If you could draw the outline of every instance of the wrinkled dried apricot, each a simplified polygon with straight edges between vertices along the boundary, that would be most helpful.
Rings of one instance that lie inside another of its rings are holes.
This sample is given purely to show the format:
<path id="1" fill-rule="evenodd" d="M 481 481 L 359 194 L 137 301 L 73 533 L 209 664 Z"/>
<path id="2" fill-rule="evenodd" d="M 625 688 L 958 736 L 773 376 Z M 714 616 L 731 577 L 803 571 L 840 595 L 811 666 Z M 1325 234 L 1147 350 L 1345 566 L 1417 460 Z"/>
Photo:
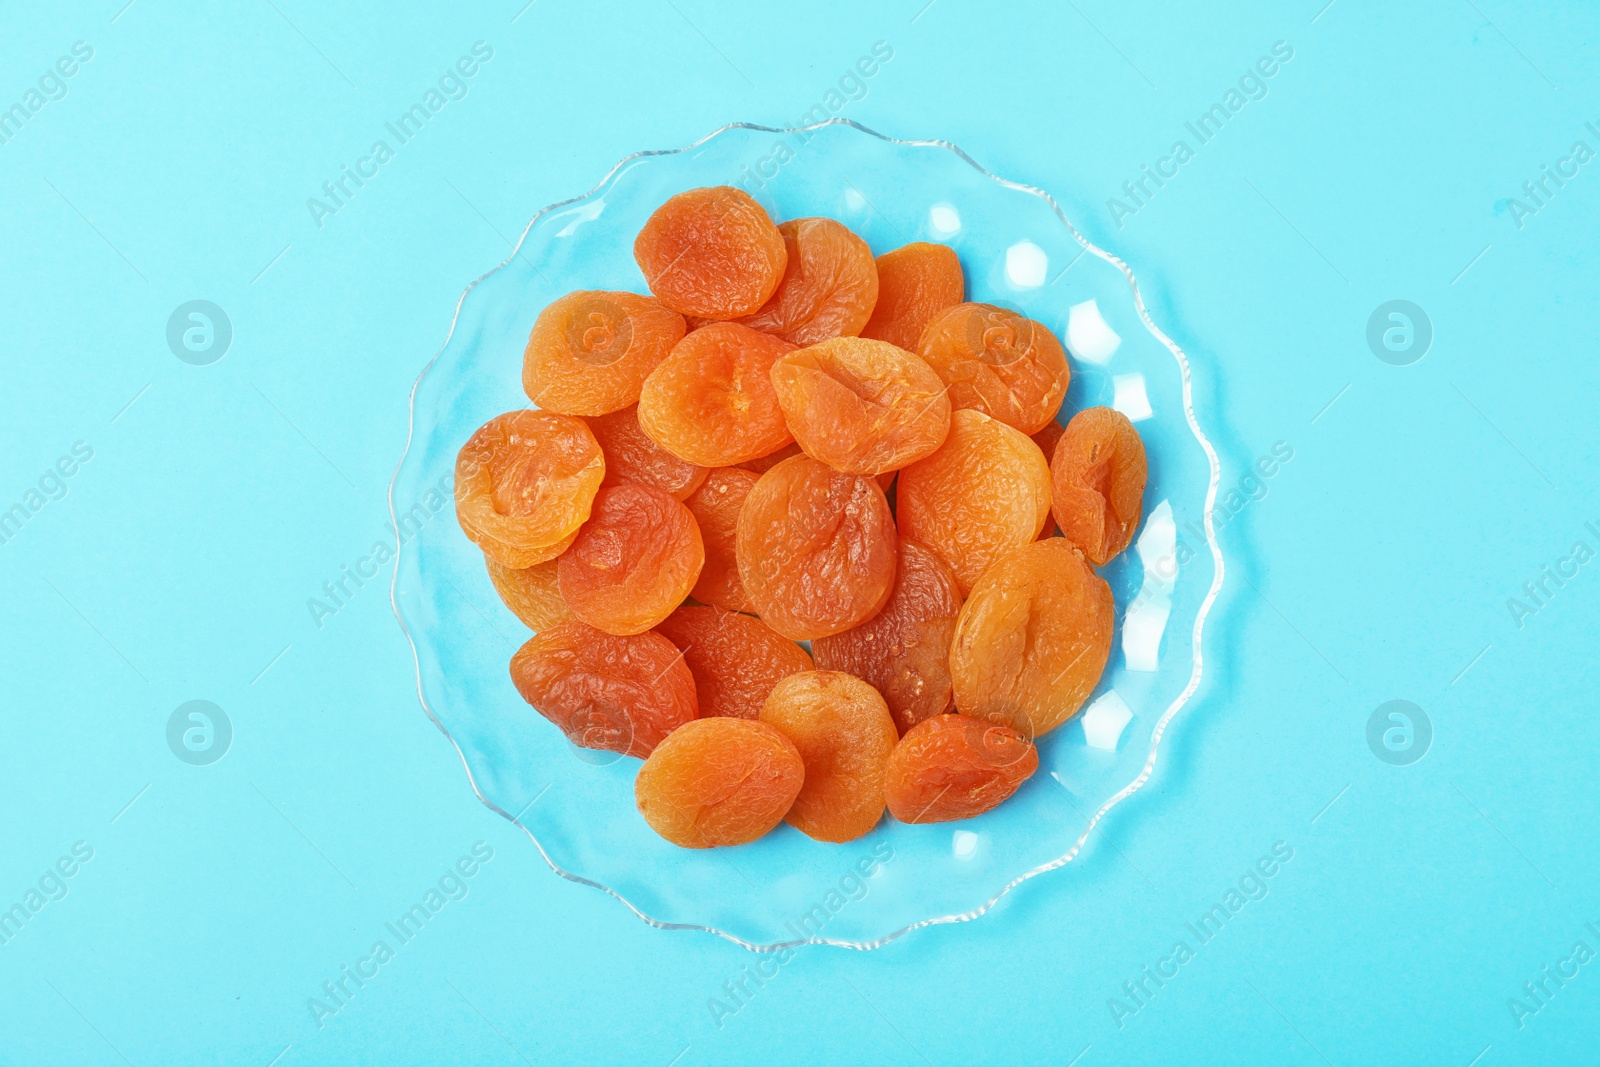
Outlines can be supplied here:
<path id="1" fill-rule="evenodd" d="M 1054 418 L 1070 382 L 1070 371 L 1062 344 L 1046 327 L 1013 311 L 985 304 L 964 302 L 939 314 L 928 326 L 916 349 L 949 387 L 953 408 L 979 410 L 1030 435 Z"/>
<path id="2" fill-rule="evenodd" d="M 1109 585 L 1092 570 L 1079 551 L 1065 538 L 1052 538 L 1027 545 L 993 564 L 976 583 L 958 617 L 950 658 L 955 705 L 960 712 L 1005 725 L 1034 740 L 1074 715 L 1098 683 L 1109 655 L 1114 625 L 1113 597 Z"/>
<path id="3" fill-rule="evenodd" d="M 842 224 L 829 218 L 801 218 L 778 224 L 786 246 L 787 266 L 775 293 L 759 311 L 739 320 L 743 325 L 782 337 L 796 345 L 810 345 L 833 337 L 857 335 L 870 317 L 878 297 L 877 270 L 868 244 Z"/>
<path id="4" fill-rule="evenodd" d="M 603 415 L 636 403 L 644 379 L 686 333 L 683 317 L 652 298 L 628 292 L 604 291 L 577 291 L 560 298 L 542 310 L 532 330 L 524 353 L 523 380 L 525 392 L 541 409 L 575 415 Z"/>
<path id="5" fill-rule="evenodd" d="M 507 568 L 486 556 L 487 569 L 492 584 L 505 605 L 526 625 L 534 631 L 542 631 L 571 617 L 571 612 L 560 595 L 557 579 L 557 560 L 550 560 L 522 569 Z"/>
<path id="6" fill-rule="evenodd" d="M 959 258 L 948 246 L 918 241 L 887 252 L 875 260 L 879 283 L 878 298 L 869 321 L 861 331 L 861 336 L 885 341 L 915 352 L 925 327 L 941 312 L 962 302 L 964 298 L 964 277 Z"/>
<path id="7" fill-rule="evenodd" d="M 756 617 L 709 606 L 681 606 L 655 629 L 681 650 L 695 680 L 701 716 L 756 718 L 773 687 L 784 677 L 813 668 L 811 656 L 801 646 L 777 633 Z"/>
<path id="8" fill-rule="evenodd" d="M 805 455 L 788 459 L 762 476 L 745 500 L 738 523 L 737 556 L 742 584 L 761 617 L 777 632 L 797 641 L 818 638 L 848 629 L 877 614 L 893 589 L 896 550 L 894 520 L 882 491 L 872 479 L 838 472 Z"/>
<path id="9" fill-rule="evenodd" d="M 512 658 L 509 672 L 520 695 L 541 714 L 560 728 L 574 745 L 640 757 L 648 756 L 668 734 L 696 718 L 697 703 L 693 679 L 678 650 L 666 639 L 651 632 L 628 636 L 609 635 L 574 618 L 536 633 Z"/>
<path id="10" fill-rule="evenodd" d="M 744 844 L 760 838 L 780 823 L 803 785 L 804 765 L 797 747 L 777 729 L 756 720 L 713 717 L 686 723 L 661 742 L 640 769 L 635 782 L 636 806 L 648 824 L 667 841 L 685 848 L 706 848 Z"/>
<path id="11" fill-rule="evenodd" d="M 873 829 L 885 808 L 884 789 L 885 764 L 900 738 L 883 698 L 871 685 L 848 674 L 826 670 L 791 674 L 775 685 L 760 711 L 760 721 L 778 729 L 797 746 L 805 768 L 803 784 L 784 820 L 814 839 L 835 843 L 853 840 Z"/>
<path id="12" fill-rule="evenodd" d="M 1037 770 L 1039 759 L 1035 746 L 1011 728 L 960 715 L 938 715 L 917 725 L 905 735 L 888 759 L 885 784 L 888 810 L 900 822 L 918 824 L 967 819 L 991 810 L 1010 796 Z"/>
<path id="13" fill-rule="evenodd" d="M 1091 563 L 1102 566 L 1129 546 L 1140 522 L 1148 469 L 1143 442 L 1128 417 L 1111 408 L 1098 407 L 1086 409 L 1074 416 L 1059 439 L 1052 457 L 1052 511 L 1065 539 L 1080 547 Z"/>
<path id="14" fill-rule="evenodd" d="M 682 501 L 690 496 L 705 479 L 708 469 L 681 459 L 657 445 L 639 426 L 636 404 L 607 415 L 592 417 L 585 420 L 602 448 L 606 462 L 604 486 L 631 483 L 656 486 Z"/>
<path id="15" fill-rule="evenodd" d="M 644 382 L 637 415 L 642 429 L 661 447 L 680 458 L 707 467 L 738 465 L 776 451 L 792 441 L 772 384 L 771 367 L 795 347 L 780 338 L 733 323 L 717 322 L 688 334 Z"/>
<path id="16" fill-rule="evenodd" d="M 733 611 L 754 612 L 755 608 L 745 592 L 739 576 L 737 560 L 737 538 L 738 518 L 744 500 L 760 477 L 753 472 L 738 468 L 717 468 L 710 471 L 701 486 L 685 502 L 700 527 L 706 560 L 691 594 L 698 601 Z"/>
<path id="17" fill-rule="evenodd" d="M 683 504 L 656 487 L 628 484 L 599 490 L 592 513 L 573 544 L 557 561 L 560 595 L 576 617 L 605 632 L 628 636 L 648 630 L 670 614 L 687 596 L 697 580 L 704 558 L 702 538 L 693 516 Z"/>
<path id="18" fill-rule="evenodd" d="M 882 694 L 901 734 L 922 721 L 952 708 L 949 652 L 962 599 L 954 572 L 933 551 L 914 541 L 900 538 L 895 589 L 881 611 L 870 620 L 850 630 L 812 641 L 812 654 L 819 669 L 847 672 L 871 684 Z"/>
<path id="19" fill-rule="evenodd" d="M 589 428 L 579 419 L 549 412 L 520 410 L 495 417 L 478 429 L 458 452 L 455 474 L 456 513 L 463 532 L 489 556 L 508 568 L 525 568 L 557 556 L 563 544 L 589 516 L 592 501 L 604 475 L 604 457 Z"/>
<path id="20" fill-rule="evenodd" d="M 1049 468 L 1034 442 L 1012 427 L 972 409 L 954 411 L 948 438 L 934 454 L 901 470 L 896 489 L 898 524 L 901 535 L 924 543 L 952 567 L 964 594 L 988 566 L 1006 553 L 1036 539 L 1050 513 Z"/>
<path id="21" fill-rule="evenodd" d="M 770 375 L 787 424 L 803 452 L 845 473 L 875 475 L 891 472 L 934 452 L 948 433 L 951 408 L 941 379 L 917 356 L 886 342 L 853 337 L 840 337 L 789 353 L 774 364 Z"/>
<path id="22" fill-rule="evenodd" d="M 667 307 L 681 314 L 713 319 L 731 319 L 757 312 L 772 295 L 786 271 L 787 253 L 783 237 L 764 209 L 746 193 L 730 186 L 693 189 L 670 198 L 650 216 L 634 242 L 634 256 L 653 294 Z"/>

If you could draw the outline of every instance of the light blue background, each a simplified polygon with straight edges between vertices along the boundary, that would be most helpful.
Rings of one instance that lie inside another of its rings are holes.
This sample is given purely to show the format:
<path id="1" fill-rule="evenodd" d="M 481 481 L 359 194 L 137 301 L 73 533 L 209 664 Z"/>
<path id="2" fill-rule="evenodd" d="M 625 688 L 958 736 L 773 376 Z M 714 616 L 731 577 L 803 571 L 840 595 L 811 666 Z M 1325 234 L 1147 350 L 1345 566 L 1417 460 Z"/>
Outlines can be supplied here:
<path id="1" fill-rule="evenodd" d="M 1530 12 L 1501 0 L 1399 5 L 1357 0 L 1212 5 L 835 3 L 779 12 L 694 0 L 617 4 L 506 0 L 443 11 L 266 0 L 221 4 L 107 0 L 0 14 L 0 108 L 11 106 L 80 39 L 95 54 L 0 150 L 0 510 L 18 502 L 80 440 L 94 455 L 1 549 L 0 907 L 9 907 L 80 840 L 94 855 L 0 952 L 0 1064 L 1013 1063 L 1530 1064 L 1591 1059 L 1600 1031 L 1600 959 L 1587 964 L 1519 1027 L 1507 1003 L 1582 940 L 1600 953 L 1594 661 L 1600 566 L 1589 563 L 1519 628 L 1506 603 L 1600 524 L 1595 495 L 1600 162 L 1591 162 L 1520 226 L 1506 202 L 1581 139 L 1600 150 L 1599 13 L 1573 2 Z M 1132 262 L 1157 319 L 1196 360 L 1201 415 L 1224 450 L 1225 487 L 1281 440 L 1295 453 L 1221 534 L 1231 561 L 1204 698 L 1182 714 L 1153 786 L 1109 818 L 1076 864 L 1024 887 L 978 923 L 923 931 L 878 952 L 804 951 L 717 1026 L 707 1003 L 757 958 L 707 935 L 653 931 L 600 893 L 558 880 L 511 827 L 475 802 L 451 746 L 424 718 L 382 574 L 319 628 L 305 602 L 387 536 L 385 489 L 404 440 L 407 390 L 444 335 L 460 288 L 499 260 L 534 210 L 588 189 L 624 154 L 686 144 L 729 120 L 792 123 L 880 40 L 895 54 L 841 112 L 889 135 L 951 139 L 996 173 L 1050 190 L 1088 236 Z M 320 229 L 305 205 L 478 40 L 494 59 Z M 306 1004 L 480 840 L 494 850 L 468 887 L 320 1028 Z M 1106 205 L 1280 40 L 1294 58 L 1136 214 L 1116 225 Z M 1109 1005 L 1279 841 L 1294 850 L 1268 887 L 1119 1027 Z M 202 768 L 174 759 L 164 734 L 172 709 L 196 697 L 225 707 L 236 733 L 226 758 Z M 1366 746 L 1367 717 L 1392 698 L 1415 700 L 1434 722 L 1432 750 L 1411 767 L 1381 763 Z M 233 321 L 233 347 L 210 367 L 179 362 L 164 340 L 168 315 L 189 299 L 215 300 Z M 1367 316 L 1392 297 L 1426 308 L 1436 337 L 1418 364 L 1391 367 L 1366 347 Z"/>

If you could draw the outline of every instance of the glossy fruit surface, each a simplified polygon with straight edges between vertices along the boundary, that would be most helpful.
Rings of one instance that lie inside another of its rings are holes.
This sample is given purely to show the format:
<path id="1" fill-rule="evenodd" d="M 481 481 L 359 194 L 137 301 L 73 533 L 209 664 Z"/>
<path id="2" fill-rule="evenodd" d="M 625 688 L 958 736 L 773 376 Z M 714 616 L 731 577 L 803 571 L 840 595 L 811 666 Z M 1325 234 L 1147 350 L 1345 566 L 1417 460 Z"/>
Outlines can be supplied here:
<path id="1" fill-rule="evenodd" d="M 526 394 L 542 409 L 576 415 L 603 415 L 636 403 L 644 379 L 686 333 L 684 319 L 649 296 L 613 291 L 579 291 L 568 294 L 546 307 L 535 322 L 524 353 L 523 383 Z"/>
<path id="2" fill-rule="evenodd" d="M 693 679 L 678 650 L 665 638 L 649 633 L 621 637 L 601 632 L 574 618 L 533 635 L 511 659 L 510 670 L 513 683 L 524 700 L 563 731 L 573 744 L 586 748 L 612 751 L 636 757 L 646 757 L 670 732 L 695 719 L 698 708 Z"/>
<path id="3" fill-rule="evenodd" d="M 650 216 L 634 242 L 634 256 L 653 294 L 667 307 L 682 314 L 712 319 L 731 319 L 756 312 L 774 294 L 787 266 L 787 251 L 781 233 L 763 208 L 747 192 L 727 186 L 697 188 L 671 197 Z"/>
<path id="4" fill-rule="evenodd" d="M 506 567 L 520 569 L 554 558 L 588 516 L 596 492 L 604 476 L 604 457 L 589 428 L 578 418 L 548 412 L 520 410 L 495 417 L 478 429 L 459 450 L 455 471 L 456 513 L 463 532 L 489 556 Z"/>
<path id="5" fill-rule="evenodd" d="M 959 712 L 1011 727 L 1026 738 L 1035 739 L 1067 721 L 1095 689 L 1109 656 L 1114 624 L 1112 591 L 1065 538 L 1052 538 L 1025 546 L 993 565 L 974 586 L 957 619 L 950 660 L 955 705 Z"/>
<path id="6" fill-rule="evenodd" d="M 885 809 L 884 786 L 885 764 L 900 738 L 882 696 L 870 685 L 852 675 L 830 671 L 810 671 L 788 675 L 773 688 L 760 713 L 761 721 L 777 728 L 798 747 L 805 769 L 804 783 L 785 820 L 815 840 L 845 842 L 861 837 L 876 825 Z"/>
<path id="7" fill-rule="evenodd" d="M 763 475 L 746 498 L 738 521 L 737 556 L 742 585 L 764 621 L 787 638 L 806 640 L 844 631 L 875 615 L 890 595 L 894 582 L 896 547 L 893 517 L 883 493 L 872 479 L 840 473 L 809 457 L 799 456 L 785 461 Z"/>
<path id="8" fill-rule="evenodd" d="M 635 782 L 636 806 L 648 824 L 667 841 L 685 848 L 705 848 L 745 844 L 761 837 L 781 823 L 803 784 L 804 766 L 797 747 L 777 729 L 755 720 L 715 717 L 688 722 L 659 744 L 641 768 Z"/>

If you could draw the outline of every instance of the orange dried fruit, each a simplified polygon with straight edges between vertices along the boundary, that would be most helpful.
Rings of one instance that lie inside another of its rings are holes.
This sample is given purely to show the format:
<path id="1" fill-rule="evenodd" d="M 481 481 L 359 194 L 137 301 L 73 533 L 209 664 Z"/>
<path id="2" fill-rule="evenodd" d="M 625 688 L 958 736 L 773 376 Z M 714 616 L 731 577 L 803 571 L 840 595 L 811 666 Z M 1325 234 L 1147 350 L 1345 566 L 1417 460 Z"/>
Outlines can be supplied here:
<path id="1" fill-rule="evenodd" d="M 506 567 L 521 569 L 555 557 L 589 514 L 592 502 L 604 475 L 604 457 L 589 428 L 579 419 L 549 412 L 521 410 L 499 415 L 476 430 L 458 453 L 455 474 L 456 513 L 463 532 L 490 557 Z"/>
<path id="2" fill-rule="evenodd" d="M 709 472 L 704 482 L 685 502 L 700 527 L 705 553 L 705 562 L 691 594 L 698 601 L 733 611 L 754 612 L 755 608 L 745 592 L 739 576 L 737 560 L 737 539 L 738 517 L 744 501 L 760 477 L 753 472 L 738 468 L 715 468 Z"/>
<path id="3" fill-rule="evenodd" d="M 744 589 L 764 621 L 781 634 L 795 640 L 813 639 L 846 630 L 875 615 L 890 595 L 894 581 L 896 551 L 894 521 L 883 493 L 872 479 L 838 472 L 805 455 L 788 459 L 762 476 L 745 500 L 738 523 L 737 560 Z"/>
<path id="4" fill-rule="evenodd" d="M 895 492 L 900 535 L 924 543 L 953 568 L 963 593 L 969 591 L 985 569 L 998 558 L 1038 537 L 1050 512 L 1050 472 L 1037 446 L 1019 431 L 978 411 L 964 409 L 953 412 L 949 436 L 935 453 L 901 470 Z"/>
<path id="5" fill-rule="evenodd" d="M 787 424 L 803 452 L 845 473 L 876 475 L 891 472 L 934 452 L 948 433 L 951 409 L 942 380 L 918 357 L 887 342 L 840 336 L 785 355 L 771 368 L 772 381 Z"/>
<path id="6" fill-rule="evenodd" d="M 879 281 L 878 298 L 869 321 L 861 331 L 861 336 L 888 342 L 915 352 L 925 327 L 941 312 L 962 302 L 964 298 L 964 277 L 959 258 L 949 246 L 917 241 L 878 256 L 875 262 Z"/>
<path id="7" fill-rule="evenodd" d="M 1148 476 L 1147 459 L 1140 435 L 1126 416 L 1110 407 L 1087 408 L 1073 417 L 1058 441 L 1052 459 L 1052 512 L 1066 539 L 1081 549 L 1092 564 L 1103 565 L 1129 546 L 1142 518 L 1142 500 Z"/>
<path id="8" fill-rule="evenodd" d="M 601 630 L 618 635 L 638 634 L 656 625 L 684 600 L 697 580 L 704 558 L 702 538 L 692 514 L 683 504 L 656 487 L 628 484 L 599 490 L 592 513 L 573 544 L 558 560 L 558 579 L 561 596 L 576 617 Z"/>
<path id="9" fill-rule="evenodd" d="M 987 570 L 972 590 L 957 619 L 950 659 L 955 704 L 959 712 L 1010 727 L 1031 740 L 1057 727 L 1074 715 L 1097 685 L 1108 659 L 1113 635 L 1114 607 L 1110 586 L 1090 568 L 1077 548 L 1063 537 L 1034 542 L 1014 552 Z"/>
<path id="10" fill-rule="evenodd" d="M 877 270 L 868 244 L 842 224 L 829 218 L 803 218 L 784 222 L 777 226 L 786 246 L 787 266 L 775 293 L 760 310 L 739 320 L 745 326 L 777 335 L 797 345 L 810 345 L 833 337 L 857 335 L 870 317 L 878 297 Z"/>
<path id="11" fill-rule="evenodd" d="M 885 808 L 884 786 L 885 766 L 900 737 L 883 698 L 871 685 L 848 674 L 826 670 L 791 674 L 776 684 L 760 710 L 760 721 L 778 729 L 796 745 L 805 767 L 804 782 L 785 818 L 788 823 L 816 840 L 839 843 L 859 838 L 876 826 Z"/>
<path id="12" fill-rule="evenodd" d="M 788 264 L 784 239 L 764 209 L 748 194 L 731 186 L 693 189 L 670 198 L 650 216 L 634 242 L 634 256 L 653 294 L 667 307 L 681 314 L 722 320 L 756 313 L 775 291 Z"/>
<path id="13" fill-rule="evenodd" d="M 532 330 L 524 353 L 523 380 L 525 392 L 541 409 L 575 415 L 604 415 L 636 403 L 644 379 L 686 333 L 684 319 L 651 297 L 616 291 L 577 291 L 560 298 L 542 310 Z"/>
<path id="14" fill-rule="evenodd" d="M 962 598 L 955 575 L 948 565 L 928 548 L 910 539 L 900 538 L 895 589 L 879 614 L 855 628 L 812 641 L 812 654 L 819 669 L 846 672 L 871 684 L 882 694 L 901 734 L 920 722 L 952 709 L 952 695 L 949 653 Z"/>
<path id="15" fill-rule="evenodd" d="M 549 560 L 527 568 L 515 569 L 506 567 L 486 556 L 487 569 L 492 584 L 505 605 L 526 625 L 534 631 L 542 631 L 571 617 L 570 610 L 560 596 L 557 580 L 557 560 Z"/>
<path id="16" fill-rule="evenodd" d="M 717 322 L 686 335 L 644 382 L 637 413 L 641 427 L 660 447 L 687 461 L 708 467 L 737 465 L 772 453 L 793 441 L 771 381 L 771 367 L 795 347 L 780 338 L 733 323 Z"/>
<path id="17" fill-rule="evenodd" d="M 778 730 L 757 720 L 710 717 L 683 724 L 656 747 L 640 769 L 635 782 L 636 805 L 647 823 L 665 840 L 685 848 L 705 848 L 745 844 L 761 837 L 780 824 L 802 786 L 805 768 L 796 746 Z"/>
<path id="18" fill-rule="evenodd" d="M 989 811 L 1011 796 L 1038 768 L 1038 750 L 1027 739 L 1007 727 L 959 715 L 938 715 L 917 725 L 902 738 L 887 762 L 885 786 L 888 810 L 900 822 L 915 824 L 936 823 L 970 818 Z"/>
<path id="19" fill-rule="evenodd" d="M 656 486 L 682 501 L 687 499 L 706 478 L 707 469 L 679 458 L 656 444 L 639 426 L 636 404 L 606 415 L 590 417 L 586 421 L 601 447 L 606 459 L 604 486 L 631 483 Z"/>
<path id="20" fill-rule="evenodd" d="M 1070 371 L 1062 345 L 1048 328 L 1015 312 L 988 304 L 964 303 L 943 311 L 927 326 L 916 349 L 949 387 L 953 408 L 979 410 L 1028 434 L 1036 432 L 1054 417 L 1069 385 Z"/>
<path id="21" fill-rule="evenodd" d="M 756 617 L 709 606 L 681 606 L 656 627 L 656 631 L 680 649 L 695 680 L 701 717 L 718 716 L 755 719 L 773 687 L 784 677 L 813 669 L 812 658 L 801 646 L 777 633 Z"/>
<path id="22" fill-rule="evenodd" d="M 649 633 L 626 636 L 609 635 L 574 618 L 536 633 L 511 659 L 510 674 L 521 697 L 564 732 L 573 745 L 639 757 L 648 756 L 670 733 L 695 719 L 698 708 L 693 679 L 678 650 L 665 638 Z"/>

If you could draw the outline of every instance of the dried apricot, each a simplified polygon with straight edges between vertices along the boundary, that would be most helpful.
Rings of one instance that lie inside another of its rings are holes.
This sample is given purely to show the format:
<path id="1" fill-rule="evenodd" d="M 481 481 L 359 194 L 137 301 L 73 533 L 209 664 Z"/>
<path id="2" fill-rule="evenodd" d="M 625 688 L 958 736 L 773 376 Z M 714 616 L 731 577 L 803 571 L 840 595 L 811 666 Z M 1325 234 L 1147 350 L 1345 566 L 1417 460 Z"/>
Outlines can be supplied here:
<path id="1" fill-rule="evenodd" d="M 560 594 L 575 616 L 597 628 L 620 636 L 640 633 L 653 627 L 681 604 L 697 580 L 704 558 L 702 538 L 693 516 L 683 504 L 656 487 L 628 484 L 599 490 L 590 516 L 573 544 L 557 561 Z"/>
<path id="2" fill-rule="evenodd" d="M 812 457 L 846 473 L 874 475 L 891 472 L 934 452 L 948 433 L 951 408 L 941 379 L 917 356 L 886 342 L 853 337 L 840 337 L 789 353 L 774 364 L 770 375 L 787 424 L 801 448 Z"/>
<path id="3" fill-rule="evenodd" d="M 679 313 L 712 319 L 731 319 L 754 313 L 772 296 L 785 272 L 787 253 L 783 237 L 764 209 L 748 194 L 730 186 L 693 189 L 670 198 L 650 216 L 634 242 L 634 256 L 653 294 L 666 306 Z"/>
<path id="4" fill-rule="evenodd" d="M 592 501 L 604 475 L 604 457 L 589 428 L 579 419 L 549 412 L 520 410 L 497 416 L 478 429 L 458 452 L 455 474 L 456 513 L 463 532 L 489 556 L 508 568 L 524 568 L 555 557 L 563 550 L 563 544 L 589 516 Z"/>
<path id="5" fill-rule="evenodd" d="M 953 412 L 949 436 L 936 453 L 901 470 L 896 490 L 898 523 L 901 535 L 924 543 L 952 567 L 965 594 L 988 566 L 1010 551 L 1036 539 L 1050 513 L 1049 468 L 1036 445 L 1019 431 L 978 411 L 964 409 Z"/>
<path id="6" fill-rule="evenodd" d="M 1009 797 L 1037 770 L 1039 759 L 1033 743 L 1010 728 L 957 714 L 936 716 L 917 725 L 902 738 L 889 759 L 886 771 L 886 798 L 889 811 L 901 822 L 915 824 L 936 823 L 970 818 L 992 809 Z"/>
<path id="7" fill-rule="evenodd" d="M 637 406 L 633 405 L 607 415 L 590 417 L 586 421 L 601 447 L 606 459 L 604 486 L 631 483 L 656 486 L 682 501 L 687 499 L 705 479 L 708 469 L 681 459 L 657 445 L 640 427 L 637 416 Z"/>
<path id="8" fill-rule="evenodd" d="M 798 748 L 778 730 L 756 720 L 710 717 L 683 724 L 656 747 L 640 769 L 635 782 L 636 805 L 647 823 L 667 841 L 685 848 L 706 848 L 744 844 L 760 838 L 781 822 L 802 786 L 805 770 Z"/>
<path id="9" fill-rule="evenodd" d="M 776 684 L 760 710 L 760 721 L 778 729 L 796 745 L 805 767 L 804 782 L 785 818 L 788 823 L 814 839 L 835 843 L 853 840 L 873 829 L 885 808 L 884 789 L 885 764 L 900 738 L 883 698 L 871 685 L 848 674 L 826 670 L 791 674 Z"/>
<path id="10" fill-rule="evenodd" d="M 870 620 L 850 630 L 812 641 L 812 653 L 819 669 L 847 672 L 871 684 L 882 694 L 901 734 L 922 721 L 952 708 L 949 652 L 962 599 L 954 572 L 933 551 L 912 540 L 900 538 L 895 589 L 881 611 Z"/>
<path id="11" fill-rule="evenodd" d="M 950 657 L 955 705 L 960 712 L 1010 727 L 1032 740 L 1053 729 L 1074 715 L 1098 683 L 1110 653 L 1114 619 L 1113 597 L 1108 584 L 1091 569 L 1075 546 L 1062 537 L 1029 543 L 993 565 L 974 586 L 958 617 Z"/>
<path id="12" fill-rule="evenodd" d="M 526 625 L 534 631 L 542 631 L 571 617 L 571 612 L 562 599 L 557 585 L 557 560 L 549 560 L 528 568 L 514 569 L 505 567 L 486 556 L 486 565 L 491 582 L 505 605 Z"/>
<path id="13" fill-rule="evenodd" d="M 1129 546 L 1140 522 L 1148 471 L 1143 441 L 1127 416 L 1111 408 L 1098 407 L 1086 409 L 1074 416 L 1059 439 L 1052 457 L 1052 512 L 1066 539 L 1081 549 L 1092 564 L 1103 565 Z"/>
<path id="14" fill-rule="evenodd" d="M 709 472 L 704 482 L 685 502 L 700 527 L 706 560 L 691 594 L 698 601 L 733 611 L 754 612 L 755 608 L 745 592 L 739 576 L 737 561 L 737 533 L 738 517 L 745 499 L 760 477 L 753 472 L 738 468 L 715 468 Z"/>
<path id="15" fill-rule="evenodd" d="M 780 338 L 733 323 L 718 322 L 689 333 L 644 382 L 637 415 L 642 429 L 661 447 L 684 460 L 708 467 L 737 465 L 776 451 L 793 441 L 771 381 L 771 367 L 795 347 Z"/>
<path id="16" fill-rule="evenodd" d="M 775 293 L 757 313 L 738 320 L 744 325 L 779 336 L 797 345 L 810 345 L 833 337 L 857 335 L 870 317 L 878 297 L 877 270 L 868 244 L 842 224 L 829 218 L 803 218 L 783 222 L 777 227 L 786 245 L 787 266 Z"/>
<path id="17" fill-rule="evenodd" d="M 964 300 L 964 277 L 959 258 L 949 246 L 917 241 L 878 256 L 875 262 L 879 281 L 878 298 L 869 321 L 861 331 L 861 336 L 885 341 L 915 352 L 925 327 L 940 313 Z"/>
<path id="18" fill-rule="evenodd" d="M 963 303 L 942 312 L 928 325 L 916 349 L 949 387 L 953 408 L 979 410 L 1030 435 L 1052 420 L 1070 383 L 1070 371 L 1062 345 L 1047 327 L 1010 310 L 980 303 Z"/>
<path id="19" fill-rule="evenodd" d="M 530 334 L 524 355 L 523 380 L 525 392 L 541 409 L 575 415 L 603 415 L 636 403 L 644 379 L 686 333 L 683 317 L 652 298 L 628 292 L 578 290 L 553 302 L 541 312 Z"/>
<path id="20" fill-rule="evenodd" d="M 511 658 L 511 679 L 523 699 L 562 730 L 574 745 L 644 758 L 673 731 L 695 719 L 698 707 L 693 679 L 678 650 L 666 639 L 651 632 L 628 636 L 610 635 L 573 618 L 537 633 Z"/>
<path id="21" fill-rule="evenodd" d="M 795 640 L 818 638 L 848 629 L 877 614 L 893 589 L 896 555 L 894 520 L 882 491 L 872 479 L 838 472 L 805 455 L 784 461 L 762 476 L 745 500 L 738 523 L 737 558 L 743 587 L 764 621 L 781 634 Z"/>
<path id="22" fill-rule="evenodd" d="M 777 633 L 756 617 L 709 606 L 681 606 L 655 629 L 681 650 L 695 680 L 701 715 L 755 719 L 772 688 L 784 677 L 813 668 L 811 656 L 801 646 Z"/>

